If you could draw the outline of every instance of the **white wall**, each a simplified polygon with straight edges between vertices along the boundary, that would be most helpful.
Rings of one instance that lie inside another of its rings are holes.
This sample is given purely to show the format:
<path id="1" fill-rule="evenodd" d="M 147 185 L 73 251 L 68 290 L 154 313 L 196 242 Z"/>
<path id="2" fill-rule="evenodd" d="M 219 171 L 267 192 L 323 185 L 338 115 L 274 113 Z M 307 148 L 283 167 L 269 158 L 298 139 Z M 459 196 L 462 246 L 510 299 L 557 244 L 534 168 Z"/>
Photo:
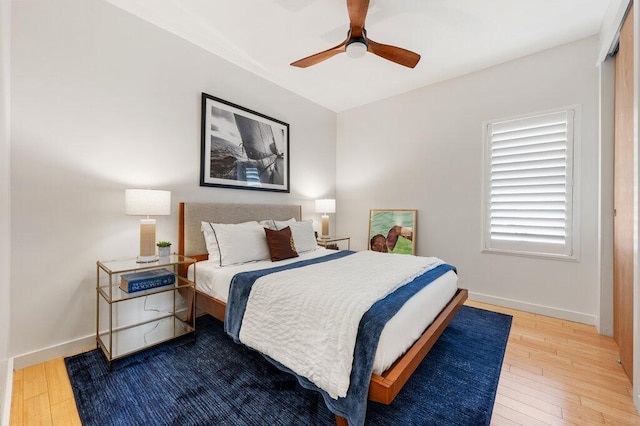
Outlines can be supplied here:
<path id="1" fill-rule="evenodd" d="M 10 405 L 10 391 L 11 387 L 9 382 L 11 375 L 8 370 L 9 360 L 10 282 L 10 241 L 8 237 L 10 233 L 10 187 L 9 180 L 10 176 L 9 109 L 10 94 L 9 81 L 10 47 L 9 43 L 10 33 L 10 16 L 11 2 L 0 1 L 0 296 L 0 424 L 8 424 L 8 416 Z"/>
<path id="2" fill-rule="evenodd" d="M 313 213 L 313 198 L 335 195 L 336 114 L 253 75 L 189 43 L 100 0 L 35 0 L 13 3 L 12 31 L 11 240 L 13 254 L 11 267 L 11 353 L 35 363 L 41 360 L 22 355 L 71 342 L 92 342 L 95 327 L 95 260 L 135 256 L 138 251 L 139 218 L 124 214 L 124 189 L 146 187 L 171 190 L 174 204 L 172 217 L 158 217 L 157 239 L 177 241 L 177 202 L 186 201 L 302 203 L 305 212 Z M 290 123 L 291 194 L 199 187 L 201 91 Z M 69 350 L 71 343 L 59 351 Z"/>
<path id="3" fill-rule="evenodd" d="M 593 37 L 451 80 L 338 114 L 337 179 L 338 214 L 337 233 L 352 235 L 352 248 L 363 249 L 367 247 L 368 216 L 370 208 L 397 208 L 418 209 L 417 254 L 438 256 L 458 267 L 461 287 L 468 288 L 475 299 L 591 323 L 596 319 L 599 287 L 597 263 L 598 175 L 598 71 L 595 65 L 598 52 L 597 38 Z M 481 253 L 483 157 L 482 125 L 484 121 L 568 106 L 579 103 L 582 109 L 582 139 L 576 149 L 582 184 L 577 193 L 580 210 L 580 263 Z"/>

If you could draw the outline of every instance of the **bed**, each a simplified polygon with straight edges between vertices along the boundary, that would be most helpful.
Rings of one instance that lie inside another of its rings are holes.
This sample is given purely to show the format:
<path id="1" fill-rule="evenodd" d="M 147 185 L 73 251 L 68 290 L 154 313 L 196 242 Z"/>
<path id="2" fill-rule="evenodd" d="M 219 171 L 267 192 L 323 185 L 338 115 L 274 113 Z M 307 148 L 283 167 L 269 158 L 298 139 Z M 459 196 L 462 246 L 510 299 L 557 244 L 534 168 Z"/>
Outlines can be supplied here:
<path id="1" fill-rule="evenodd" d="M 196 308 L 224 321 L 227 308 L 227 300 L 224 293 L 228 291 L 228 279 L 223 279 L 222 289 L 215 290 L 204 277 L 221 275 L 221 269 L 211 268 L 206 261 L 209 257 L 206 244 L 201 227 L 201 222 L 211 222 L 232 224 L 269 219 L 283 221 L 291 219 L 301 220 L 301 207 L 293 205 L 248 204 L 195 203 L 179 203 L 179 230 L 178 253 L 199 260 L 195 268 L 198 273 L 198 288 L 196 294 Z M 376 354 L 376 361 L 368 388 L 368 399 L 385 404 L 390 404 L 467 298 L 467 291 L 463 289 L 451 288 L 451 273 L 446 273 L 446 285 L 437 281 L 425 288 L 449 288 L 441 291 L 440 298 L 445 297 L 432 315 L 433 320 L 425 331 L 421 325 L 417 340 L 413 344 L 399 343 L 410 347 L 405 352 L 404 347 L 399 350 L 401 354 L 396 360 L 396 355 L 383 351 L 382 361 L 378 362 L 380 350 Z M 301 255 L 300 260 L 326 254 L 327 250 L 320 249 L 310 254 Z M 346 419 L 336 414 L 337 424 L 347 424 Z M 232 276 L 237 272 L 230 268 L 222 268 L 227 275 Z M 392 339 L 386 339 L 388 347 L 399 344 Z M 397 329 L 403 330 L 409 322 L 405 319 Z M 380 339 L 380 347 L 385 339 L 384 330 Z M 391 331 L 387 335 L 405 334 Z M 188 275 L 190 271 L 184 270 L 181 274 Z"/>

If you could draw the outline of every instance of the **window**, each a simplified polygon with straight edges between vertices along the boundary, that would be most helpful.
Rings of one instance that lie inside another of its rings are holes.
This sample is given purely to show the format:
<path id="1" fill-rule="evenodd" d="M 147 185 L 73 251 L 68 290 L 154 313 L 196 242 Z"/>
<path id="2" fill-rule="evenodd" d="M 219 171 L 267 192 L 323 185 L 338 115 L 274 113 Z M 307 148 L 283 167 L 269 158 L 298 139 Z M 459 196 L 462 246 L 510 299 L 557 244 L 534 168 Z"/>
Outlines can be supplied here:
<path id="1" fill-rule="evenodd" d="M 576 108 L 500 121 L 486 123 L 485 130 L 486 155 L 485 160 L 485 202 L 484 247 L 486 251 L 559 257 L 573 259 L 577 258 L 574 246 L 573 187 L 574 183 L 573 170 L 574 123 L 576 114 Z"/>

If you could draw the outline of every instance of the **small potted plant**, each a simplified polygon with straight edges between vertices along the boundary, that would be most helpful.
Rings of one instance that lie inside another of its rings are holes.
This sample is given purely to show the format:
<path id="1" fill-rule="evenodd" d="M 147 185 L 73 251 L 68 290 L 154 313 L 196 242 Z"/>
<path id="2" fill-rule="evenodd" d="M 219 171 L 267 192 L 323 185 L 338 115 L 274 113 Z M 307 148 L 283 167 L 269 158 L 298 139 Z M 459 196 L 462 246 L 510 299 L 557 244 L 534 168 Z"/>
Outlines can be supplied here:
<path id="1" fill-rule="evenodd" d="M 170 257 L 171 243 L 167 241 L 160 241 L 156 244 L 158 248 L 158 253 L 159 257 Z"/>

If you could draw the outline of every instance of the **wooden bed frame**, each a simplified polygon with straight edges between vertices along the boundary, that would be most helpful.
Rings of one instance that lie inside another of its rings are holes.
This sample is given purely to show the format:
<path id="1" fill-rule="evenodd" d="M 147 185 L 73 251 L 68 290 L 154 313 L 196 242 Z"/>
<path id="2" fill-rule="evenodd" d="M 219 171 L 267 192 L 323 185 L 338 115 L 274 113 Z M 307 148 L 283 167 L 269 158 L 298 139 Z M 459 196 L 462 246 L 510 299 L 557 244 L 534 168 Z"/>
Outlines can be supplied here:
<path id="1" fill-rule="evenodd" d="M 301 219 L 301 206 L 287 205 L 255 204 L 188 203 L 180 202 L 179 207 L 179 218 L 178 253 L 200 261 L 209 259 L 201 227 L 201 222 L 238 223 L 254 220 L 258 221 L 267 219 L 284 220 L 292 218 Z M 458 289 L 455 295 L 412 347 L 381 375 L 372 374 L 368 397 L 369 400 L 389 405 L 394 399 L 440 336 L 467 298 L 468 294 L 467 289 Z M 226 303 L 196 290 L 196 309 L 205 312 L 224 322 Z M 347 425 L 346 419 L 336 415 L 337 425 Z M 186 277 L 186 270 L 180 272 Z"/>

